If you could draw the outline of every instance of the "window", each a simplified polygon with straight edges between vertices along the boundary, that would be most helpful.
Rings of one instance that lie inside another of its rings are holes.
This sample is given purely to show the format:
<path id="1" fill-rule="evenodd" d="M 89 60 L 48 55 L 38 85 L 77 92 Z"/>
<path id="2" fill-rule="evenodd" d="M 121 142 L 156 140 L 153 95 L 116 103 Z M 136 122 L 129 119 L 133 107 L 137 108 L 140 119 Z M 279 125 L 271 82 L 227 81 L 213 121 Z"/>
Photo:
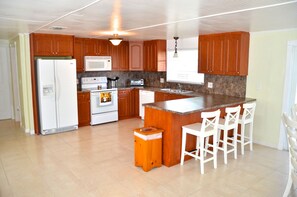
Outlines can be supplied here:
<path id="1" fill-rule="evenodd" d="M 173 40 L 167 40 L 167 81 L 170 82 L 186 83 L 195 84 L 203 84 L 204 82 L 204 74 L 202 74 L 198 73 L 198 37 L 196 38 L 190 38 L 181 40 L 180 38 L 178 41 L 178 56 L 177 58 L 173 58 L 174 50 L 174 45 L 175 41 Z"/>

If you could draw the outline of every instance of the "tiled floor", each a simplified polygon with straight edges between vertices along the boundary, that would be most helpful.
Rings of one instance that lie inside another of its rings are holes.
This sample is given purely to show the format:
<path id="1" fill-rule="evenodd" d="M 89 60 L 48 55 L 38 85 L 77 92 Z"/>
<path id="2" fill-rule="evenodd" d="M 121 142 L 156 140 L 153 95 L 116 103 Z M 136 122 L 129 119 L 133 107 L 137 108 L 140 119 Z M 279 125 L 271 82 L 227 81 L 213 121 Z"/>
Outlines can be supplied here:
<path id="1" fill-rule="evenodd" d="M 230 154 L 228 158 L 228 165 L 223 164 L 222 152 L 219 152 L 218 169 L 213 169 L 212 163 L 207 163 L 204 176 L 200 174 L 199 162 L 194 160 L 187 161 L 184 166 L 177 165 L 169 168 L 164 166 L 145 173 L 141 168 L 134 167 L 134 143 L 132 130 L 143 125 L 142 121 L 138 119 L 132 119 L 91 127 L 82 127 L 77 131 L 45 136 L 33 136 L 25 135 L 13 121 L 0 121 L 0 197 L 24 196 L 32 197 L 61 196 L 65 197 L 106 196 L 195 196 L 237 196 L 258 196 L 277 197 L 281 196 L 286 186 L 288 170 L 288 152 L 280 151 L 255 144 L 253 153 L 247 150 L 245 156 L 239 155 L 235 161 Z"/>

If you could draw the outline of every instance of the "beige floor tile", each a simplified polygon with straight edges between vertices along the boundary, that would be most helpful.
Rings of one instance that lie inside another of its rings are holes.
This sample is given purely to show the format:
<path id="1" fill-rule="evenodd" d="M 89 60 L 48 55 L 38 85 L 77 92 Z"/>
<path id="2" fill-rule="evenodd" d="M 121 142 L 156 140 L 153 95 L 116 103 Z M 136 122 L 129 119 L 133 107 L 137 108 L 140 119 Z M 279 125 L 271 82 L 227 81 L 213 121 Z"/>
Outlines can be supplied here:
<path id="1" fill-rule="evenodd" d="M 139 167 L 134 167 L 134 135 L 133 130 L 143 126 L 143 121 L 135 118 L 101 125 L 81 127 L 76 131 L 44 136 L 33 136 L 24 134 L 19 125 L 10 120 L 0 121 L 0 196 L 64 196 L 125 196 L 139 197 L 156 196 L 229 196 L 281 196 L 286 186 L 288 174 L 288 152 L 278 150 L 255 144 L 252 152 L 246 148 L 245 155 L 238 154 L 238 159 L 234 159 L 232 154 L 228 155 L 228 165 L 223 164 L 223 154 L 219 151 L 218 160 L 218 168 L 214 170 L 212 162 L 205 164 L 205 174 L 201 176 L 199 161 L 192 160 L 186 161 L 183 166 L 176 165 L 169 168 L 164 166 L 145 172 Z"/>

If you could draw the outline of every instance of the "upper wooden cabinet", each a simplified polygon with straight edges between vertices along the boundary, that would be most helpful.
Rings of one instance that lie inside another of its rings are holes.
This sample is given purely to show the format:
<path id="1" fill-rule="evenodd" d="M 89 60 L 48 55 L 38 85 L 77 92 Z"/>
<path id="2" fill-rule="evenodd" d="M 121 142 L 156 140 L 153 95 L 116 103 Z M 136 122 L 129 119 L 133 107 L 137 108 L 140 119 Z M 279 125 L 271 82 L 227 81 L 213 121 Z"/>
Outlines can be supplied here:
<path id="1" fill-rule="evenodd" d="M 109 45 L 109 41 L 107 40 L 95 39 L 85 38 L 84 41 L 84 55 L 87 56 L 109 56 L 110 54 Z"/>
<path id="2" fill-rule="evenodd" d="M 34 56 L 73 56 L 73 43 L 74 37 L 69 35 L 48 34 L 39 34 L 33 33 L 33 48 Z"/>
<path id="3" fill-rule="evenodd" d="M 74 54 L 73 56 L 76 60 L 76 64 L 77 72 L 83 72 L 84 70 L 84 39 L 82 38 L 74 38 Z"/>
<path id="4" fill-rule="evenodd" d="M 153 40 L 151 41 L 144 41 L 143 47 L 144 53 L 143 52 L 144 58 L 144 60 L 143 64 L 144 68 L 144 71 L 151 71 L 155 72 L 162 71 L 166 71 L 166 40 Z"/>
<path id="5" fill-rule="evenodd" d="M 129 70 L 134 71 L 143 71 L 143 42 L 129 42 Z"/>
<path id="6" fill-rule="evenodd" d="M 225 75 L 231 75 L 246 76 L 248 73 L 248 64 L 249 42 L 249 32 L 232 32 L 228 33 L 205 35 L 199 35 L 199 62 L 198 68 L 200 73 L 212 74 Z"/>
<path id="7" fill-rule="evenodd" d="M 112 58 L 112 70 L 124 71 L 128 71 L 129 69 L 129 42 L 125 41 L 122 41 L 119 46 L 115 46 L 110 43 L 110 51 Z"/>

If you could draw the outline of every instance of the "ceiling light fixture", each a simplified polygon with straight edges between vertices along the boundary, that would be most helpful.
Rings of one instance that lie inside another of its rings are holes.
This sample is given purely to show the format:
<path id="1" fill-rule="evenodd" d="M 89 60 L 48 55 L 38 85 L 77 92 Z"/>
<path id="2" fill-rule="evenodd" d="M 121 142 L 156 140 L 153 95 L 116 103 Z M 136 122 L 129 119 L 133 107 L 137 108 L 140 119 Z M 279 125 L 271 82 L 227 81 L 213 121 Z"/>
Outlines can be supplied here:
<path id="1" fill-rule="evenodd" d="M 118 34 L 113 34 L 114 37 L 112 38 L 107 39 L 115 46 L 119 45 L 123 39 L 118 37 Z"/>
<path id="2" fill-rule="evenodd" d="M 174 37 L 175 43 L 175 49 L 173 57 L 176 58 L 178 57 L 177 48 L 177 39 L 178 41 L 179 37 Z"/>

